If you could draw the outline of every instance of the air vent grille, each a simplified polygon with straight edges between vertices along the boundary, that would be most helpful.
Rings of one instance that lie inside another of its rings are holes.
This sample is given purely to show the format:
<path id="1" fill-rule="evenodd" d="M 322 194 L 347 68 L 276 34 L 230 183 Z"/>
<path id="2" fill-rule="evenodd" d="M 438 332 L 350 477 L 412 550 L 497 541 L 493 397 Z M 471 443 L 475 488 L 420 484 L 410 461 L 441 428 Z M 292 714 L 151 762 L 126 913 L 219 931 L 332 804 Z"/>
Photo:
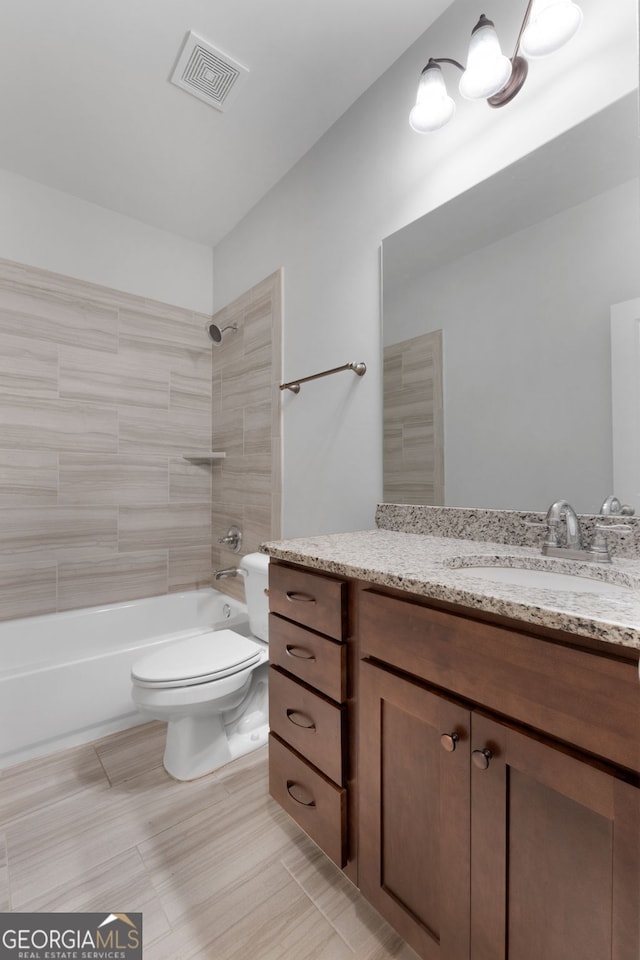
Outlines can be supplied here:
<path id="1" fill-rule="evenodd" d="M 172 83 L 219 110 L 224 112 L 235 97 L 249 71 L 240 64 L 190 31 L 186 39 L 171 79 Z"/>

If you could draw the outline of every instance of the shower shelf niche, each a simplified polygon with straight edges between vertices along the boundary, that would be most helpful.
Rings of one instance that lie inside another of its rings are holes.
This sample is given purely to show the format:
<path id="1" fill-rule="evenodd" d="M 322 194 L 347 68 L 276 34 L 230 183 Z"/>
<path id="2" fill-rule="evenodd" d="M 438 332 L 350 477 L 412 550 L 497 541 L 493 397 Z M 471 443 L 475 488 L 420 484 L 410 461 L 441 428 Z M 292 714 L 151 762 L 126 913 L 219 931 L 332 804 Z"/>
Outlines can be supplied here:
<path id="1" fill-rule="evenodd" d="M 226 458 L 226 453 L 217 451 L 204 451 L 202 452 L 187 452 L 182 455 L 183 459 L 195 462 L 209 462 L 215 460 Z"/>

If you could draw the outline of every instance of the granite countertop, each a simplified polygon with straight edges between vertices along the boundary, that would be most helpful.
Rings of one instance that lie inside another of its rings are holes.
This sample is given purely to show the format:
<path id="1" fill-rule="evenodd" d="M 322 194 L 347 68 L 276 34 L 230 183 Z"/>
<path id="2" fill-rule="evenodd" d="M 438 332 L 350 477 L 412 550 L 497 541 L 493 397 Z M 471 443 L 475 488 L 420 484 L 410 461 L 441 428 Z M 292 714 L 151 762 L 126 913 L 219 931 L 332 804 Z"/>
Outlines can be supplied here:
<path id="1" fill-rule="evenodd" d="M 611 565 L 543 557 L 539 548 L 379 529 L 268 542 L 262 547 L 270 556 L 331 573 L 363 580 L 448 602 L 618 645 L 640 649 L 640 559 L 614 559 Z M 485 578 L 461 577 L 457 569 L 478 564 L 520 567 L 573 573 L 630 587 L 628 593 L 577 593 L 492 582 Z"/>

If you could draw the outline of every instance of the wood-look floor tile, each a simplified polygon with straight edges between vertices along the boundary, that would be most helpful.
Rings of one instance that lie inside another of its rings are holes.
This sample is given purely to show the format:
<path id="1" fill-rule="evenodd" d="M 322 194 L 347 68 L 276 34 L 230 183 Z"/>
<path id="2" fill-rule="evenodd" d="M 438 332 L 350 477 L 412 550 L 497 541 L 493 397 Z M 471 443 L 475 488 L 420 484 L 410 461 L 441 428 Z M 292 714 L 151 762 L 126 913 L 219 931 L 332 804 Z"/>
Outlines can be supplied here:
<path id="1" fill-rule="evenodd" d="M 108 860 L 190 818 L 200 811 L 212 809 L 227 797 L 222 788 L 213 782 L 198 781 L 184 789 L 184 785 L 171 780 L 164 771 L 156 769 L 112 787 L 104 792 L 94 792 L 88 804 L 86 795 L 79 794 L 50 805 L 9 825 L 6 831 L 13 906 L 16 910 L 27 901 L 43 896 L 60 884 L 68 882 L 78 875 L 97 868 Z"/>
<path id="2" fill-rule="evenodd" d="M 227 799 L 141 844 L 139 848 L 171 924 L 179 922 L 197 905 L 231 885 L 238 883 L 260 865 L 265 866 L 281 856 L 299 834 L 299 830 L 270 798 L 261 793 L 241 800 L 227 795 Z"/>
<path id="3" fill-rule="evenodd" d="M 343 874 L 310 840 L 299 844 L 298 848 L 286 852 L 282 863 L 358 956 L 368 957 L 369 953 L 378 949 L 382 940 L 392 938 L 393 931 L 382 918 L 362 897 L 357 889 Z"/>
<path id="4" fill-rule="evenodd" d="M 159 941 L 145 953 L 145 960 L 185 960 L 211 958 L 218 960 L 345 960 L 353 960 L 353 953 L 279 863 L 274 863 L 229 883 L 196 909 L 190 906 L 181 923 L 174 927 L 173 933 Z"/>
<path id="5" fill-rule="evenodd" d="M 6 842 L 5 835 L 0 832 L 0 913 L 7 912 L 10 908 L 10 894 L 9 885 L 8 864 L 6 850 Z"/>
<path id="6" fill-rule="evenodd" d="M 60 884 L 44 895 L 25 902 L 20 909 L 24 912 L 141 912 L 143 916 L 143 942 L 145 947 L 170 932 L 170 926 L 139 855 L 134 848 L 83 873 L 79 873 L 66 883 Z"/>
<path id="7" fill-rule="evenodd" d="M 58 801 L 82 793 L 86 803 L 94 791 L 108 789 L 108 780 L 92 746 L 82 746 L 12 766 L 0 771 L 0 826 L 4 827 L 13 821 L 29 816 Z"/>
<path id="8" fill-rule="evenodd" d="M 117 784 L 148 771 L 162 768 L 162 761 L 166 736 L 166 724 L 156 721 L 127 729 L 98 741 L 93 744 L 96 753 L 104 769 L 105 774 L 111 784 Z"/>

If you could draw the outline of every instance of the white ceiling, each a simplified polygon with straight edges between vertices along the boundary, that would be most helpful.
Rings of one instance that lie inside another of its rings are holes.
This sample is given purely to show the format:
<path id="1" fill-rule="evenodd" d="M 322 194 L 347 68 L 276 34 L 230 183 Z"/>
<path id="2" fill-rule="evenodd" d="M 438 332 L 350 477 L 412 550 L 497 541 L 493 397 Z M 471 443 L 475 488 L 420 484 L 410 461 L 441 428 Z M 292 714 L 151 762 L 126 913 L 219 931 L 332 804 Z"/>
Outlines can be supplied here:
<path id="1" fill-rule="evenodd" d="M 0 7 L 0 167 L 199 243 L 215 245 L 430 24 L 453 0 L 164 0 L 2 0 Z M 168 82 L 185 36 L 191 30 L 250 69 L 250 77 L 227 112 L 221 113 Z"/>

